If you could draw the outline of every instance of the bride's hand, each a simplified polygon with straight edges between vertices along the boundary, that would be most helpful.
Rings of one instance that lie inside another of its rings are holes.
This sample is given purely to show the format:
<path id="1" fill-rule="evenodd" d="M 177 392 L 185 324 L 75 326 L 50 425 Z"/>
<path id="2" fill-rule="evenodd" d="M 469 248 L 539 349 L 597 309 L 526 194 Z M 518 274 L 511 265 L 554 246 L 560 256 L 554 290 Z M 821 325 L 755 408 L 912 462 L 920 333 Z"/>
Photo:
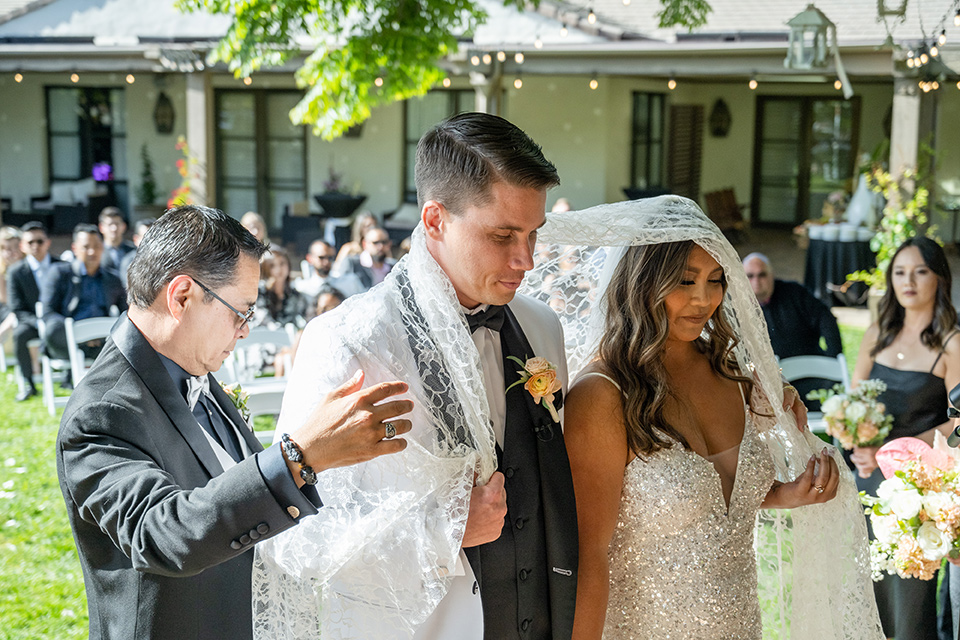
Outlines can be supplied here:
<path id="1" fill-rule="evenodd" d="M 792 508 L 812 504 L 827 502 L 835 497 L 839 483 L 840 476 L 837 464 L 824 448 L 819 457 L 820 469 L 816 472 L 817 455 L 811 456 L 806 468 L 803 473 L 792 482 L 775 485 L 768 494 L 762 506 L 766 508 Z"/>
<path id="2" fill-rule="evenodd" d="M 880 447 L 854 447 L 850 459 L 854 464 L 861 478 L 869 478 L 878 467 L 876 459 L 876 453 Z"/>

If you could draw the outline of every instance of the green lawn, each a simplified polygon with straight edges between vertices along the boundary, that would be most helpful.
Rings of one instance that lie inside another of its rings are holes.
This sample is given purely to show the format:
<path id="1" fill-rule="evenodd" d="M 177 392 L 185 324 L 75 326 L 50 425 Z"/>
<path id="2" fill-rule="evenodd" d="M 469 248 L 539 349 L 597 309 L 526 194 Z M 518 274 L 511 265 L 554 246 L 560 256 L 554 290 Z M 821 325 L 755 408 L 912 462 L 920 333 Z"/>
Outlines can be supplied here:
<path id="1" fill-rule="evenodd" d="M 86 637 L 87 615 L 82 575 L 57 481 L 54 450 L 58 419 L 49 417 L 38 397 L 24 403 L 15 403 L 16 386 L 11 375 L 0 375 L 0 413 L 8 417 L 0 424 L 0 439 L 5 450 L 0 456 L 0 640 L 34 640 L 45 638 L 61 640 Z M 861 328 L 841 326 L 841 335 L 851 371 L 865 330 Z M 271 418 L 257 418 L 257 429 L 273 428 Z"/>

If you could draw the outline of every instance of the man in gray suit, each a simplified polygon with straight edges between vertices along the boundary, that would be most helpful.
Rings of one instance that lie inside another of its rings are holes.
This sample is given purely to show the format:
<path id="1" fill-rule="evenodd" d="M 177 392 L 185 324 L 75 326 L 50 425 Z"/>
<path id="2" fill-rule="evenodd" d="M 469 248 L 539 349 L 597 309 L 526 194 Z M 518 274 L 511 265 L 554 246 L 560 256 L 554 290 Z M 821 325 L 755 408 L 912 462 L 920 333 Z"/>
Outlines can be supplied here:
<path id="1" fill-rule="evenodd" d="M 322 506 L 313 485 L 316 473 L 402 450 L 406 443 L 391 436 L 409 432 L 410 422 L 396 417 L 412 410 L 412 402 L 387 399 L 406 390 L 404 382 L 385 383 L 361 390 L 362 372 L 322 400 L 304 424 L 288 436 L 291 442 L 264 449 L 210 372 L 217 370 L 238 341 L 248 335 L 248 321 L 257 296 L 260 254 L 266 249 L 236 221 L 215 210 L 186 205 L 165 214 L 145 238 L 129 271 L 129 314 L 122 317 L 95 364 L 74 393 L 63 416 L 57 442 L 58 473 L 85 578 L 92 638 L 211 639 L 252 637 L 251 570 L 254 544 L 293 526 Z"/>

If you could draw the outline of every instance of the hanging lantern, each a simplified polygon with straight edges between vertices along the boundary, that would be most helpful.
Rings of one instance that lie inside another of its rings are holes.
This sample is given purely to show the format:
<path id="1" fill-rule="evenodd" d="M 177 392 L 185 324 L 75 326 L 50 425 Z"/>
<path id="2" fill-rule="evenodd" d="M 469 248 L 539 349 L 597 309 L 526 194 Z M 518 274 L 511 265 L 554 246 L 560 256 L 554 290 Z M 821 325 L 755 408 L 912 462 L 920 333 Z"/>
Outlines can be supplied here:
<path id="1" fill-rule="evenodd" d="M 787 56 L 784 61 L 784 67 L 792 69 L 804 69 L 821 68 L 827 66 L 828 44 L 828 31 L 836 27 L 820 10 L 810 3 L 805 10 L 786 23 L 790 28 Z"/>

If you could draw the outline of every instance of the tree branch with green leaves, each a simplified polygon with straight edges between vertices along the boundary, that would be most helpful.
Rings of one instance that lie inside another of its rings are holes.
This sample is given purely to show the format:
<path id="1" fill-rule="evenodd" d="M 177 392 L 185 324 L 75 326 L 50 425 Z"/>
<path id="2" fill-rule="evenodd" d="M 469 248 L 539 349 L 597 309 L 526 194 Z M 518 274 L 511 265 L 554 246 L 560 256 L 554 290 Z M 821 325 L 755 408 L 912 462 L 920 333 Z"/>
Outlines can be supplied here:
<path id="1" fill-rule="evenodd" d="M 366 120 L 374 107 L 422 95 L 442 80 L 445 74 L 438 62 L 459 49 L 459 38 L 471 33 L 488 18 L 477 2 L 469 0 L 174 0 L 181 11 L 204 11 L 233 17 L 228 32 L 211 53 L 212 62 L 225 62 L 236 77 L 247 77 L 264 67 L 278 66 L 303 55 L 307 55 L 295 73 L 296 84 L 306 93 L 290 114 L 293 123 L 312 125 L 314 133 L 328 139 L 337 138 L 353 125 Z M 704 23 L 710 8 L 705 0 L 661 0 L 662 10 L 658 15 L 662 26 L 698 26 Z M 521 10 L 540 1 L 503 0 L 504 4 Z"/>

